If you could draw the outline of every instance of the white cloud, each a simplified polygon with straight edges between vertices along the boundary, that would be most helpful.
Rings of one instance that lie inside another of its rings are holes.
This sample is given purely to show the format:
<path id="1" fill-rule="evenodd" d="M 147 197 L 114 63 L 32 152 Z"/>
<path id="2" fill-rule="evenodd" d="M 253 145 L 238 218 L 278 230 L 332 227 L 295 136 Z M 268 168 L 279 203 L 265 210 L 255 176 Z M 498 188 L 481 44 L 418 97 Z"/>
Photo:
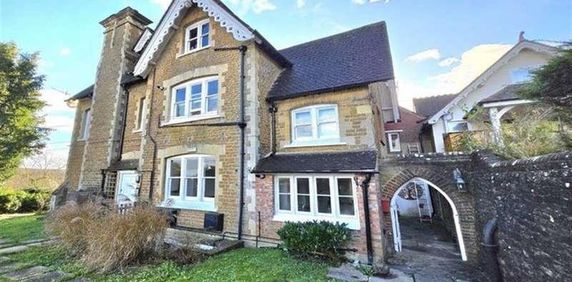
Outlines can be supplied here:
<path id="1" fill-rule="evenodd" d="M 374 3 L 384 1 L 385 4 L 386 2 L 386 4 L 390 2 L 390 0 L 350 0 L 355 4 L 362 5 L 368 3 L 368 2 L 370 3 Z"/>
<path id="2" fill-rule="evenodd" d="M 62 56 L 69 56 L 67 55 L 71 54 L 71 49 L 67 47 L 63 47 L 65 48 L 61 48 L 59 52 L 59 55 Z"/>
<path id="3" fill-rule="evenodd" d="M 512 45 L 500 44 L 482 44 L 473 47 L 463 53 L 457 61 L 457 65 L 448 71 L 432 76 L 417 80 L 405 79 L 399 79 L 400 75 L 398 73 L 398 97 L 400 105 L 412 109 L 412 98 L 449 94 L 454 94 L 459 92 L 495 62 L 512 47 Z M 449 59 L 448 58 L 438 63 L 440 64 Z"/>
<path id="4" fill-rule="evenodd" d="M 158 5 L 164 10 L 166 10 L 170 4 L 172 0 L 151 0 L 152 3 Z"/>
<path id="5" fill-rule="evenodd" d="M 46 103 L 46 105 L 40 113 L 44 118 L 43 126 L 59 131 L 67 133 L 71 133 L 73 128 L 75 109 L 69 107 L 64 100 L 70 97 L 66 93 L 53 89 L 42 89 L 40 99 Z"/>
<path id="6" fill-rule="evenodd" d="M 239 15 L 244 15 L 251 11 L 257 14 L 267 11 L 275 10 L 278 7 L 269 0 L 226 0 L 229 4 L 237 9 L 236 12 Z"/>
<path id="7" fill-rule="evenodd" d="M 459 62 L 460 60 L 457 58 L 453 57 L 449 57 L 449 58 L 444 59 L 439 62 L 438 65 L 438 66 L 443 67 L 447 67 Z"/>
<path id="8" fill-rule="evenodd" d="M 296 0 L 296 4 L 297 8 L 302 8 L 306 5 L 306 1 L 304 0 Z"/>
<path id="9" fill-rule="evenodd" d="M 439 50 L 434 48 L 435 49 L 430 49 L 419 52 L 410 56 L 404 60 L 408 62 L 412 62 L 416 63 L 428 60 L 438 60 L 442 57 Z"/>

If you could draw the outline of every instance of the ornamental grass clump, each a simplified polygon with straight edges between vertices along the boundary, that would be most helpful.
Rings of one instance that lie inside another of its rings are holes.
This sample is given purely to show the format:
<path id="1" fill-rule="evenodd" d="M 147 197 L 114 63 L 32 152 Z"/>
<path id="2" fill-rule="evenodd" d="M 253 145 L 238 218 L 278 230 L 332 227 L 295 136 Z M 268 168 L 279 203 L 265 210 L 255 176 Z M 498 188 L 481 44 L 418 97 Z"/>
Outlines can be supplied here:
<path id="1" fill-rule="evenodd" d="M 350 230 L 347 228 L 347 224 L 332 223 L 325 221 L 314 221 L 310 222 L 300 222 L 298 223 L 288 222 L 277 232 L 283 242 L 282 246 L 291 254 L 301 257 L 316 257 L 329 260 L 331 262 L 337 262 L 342 261 L 344 252 L 351 238 Z"/>

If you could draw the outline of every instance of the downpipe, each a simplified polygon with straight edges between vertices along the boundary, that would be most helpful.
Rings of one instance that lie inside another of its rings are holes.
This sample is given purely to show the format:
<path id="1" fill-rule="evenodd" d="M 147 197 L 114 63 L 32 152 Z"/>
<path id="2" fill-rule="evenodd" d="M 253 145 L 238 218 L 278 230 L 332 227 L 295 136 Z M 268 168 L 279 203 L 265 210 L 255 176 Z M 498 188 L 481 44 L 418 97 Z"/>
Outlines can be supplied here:
<path id="1" fill-rule="evenodd" d="M 484 248 L 484 252 L 486 257 L 486 261 L 491 265 L 492 269 L 491 268 L 492 273 L 495 278 L 495 281 L 501 282 L 503 279 L 500 271 L 498 259 L 498 243 L 496 239 L 497 227 L 497 218 L 493 218 L 486 223 L 483 228 L 483 240 L 481 244 Z"/>
<path id="2" fill-rule="evenodd" d="M 364 208 L 364 217 L 365 223 L 366 241 L 367 255 L 368 265 L 373 265 L 373 250 L 372 241 L 370 213 L 369 202 L 369 194 L 368 190 L 369 184 L 371 180 L 371 174 L 366 174 L 365 178 L 360 185 L 362 189 Z"/>

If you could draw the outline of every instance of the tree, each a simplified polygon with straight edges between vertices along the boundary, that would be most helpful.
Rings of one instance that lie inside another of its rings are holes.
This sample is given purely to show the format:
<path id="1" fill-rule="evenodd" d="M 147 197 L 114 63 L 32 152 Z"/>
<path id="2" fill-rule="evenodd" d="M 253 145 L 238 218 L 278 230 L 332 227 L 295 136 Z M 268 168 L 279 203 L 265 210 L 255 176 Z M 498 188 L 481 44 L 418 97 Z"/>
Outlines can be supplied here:
<path id="1" fill-rule="evenodd" d="M 0 182 L 11 176 L 24 158 L 37 152 L 45 146 L 44 142 L 48 130 L 40 127 L 42 120 L 38 113 L 45 104 L 40 100 L 39 91 L 43 86 L 44 77 L 36 73 L 38 54 L 21 54 L 14 43 L 0 43 Z"/>

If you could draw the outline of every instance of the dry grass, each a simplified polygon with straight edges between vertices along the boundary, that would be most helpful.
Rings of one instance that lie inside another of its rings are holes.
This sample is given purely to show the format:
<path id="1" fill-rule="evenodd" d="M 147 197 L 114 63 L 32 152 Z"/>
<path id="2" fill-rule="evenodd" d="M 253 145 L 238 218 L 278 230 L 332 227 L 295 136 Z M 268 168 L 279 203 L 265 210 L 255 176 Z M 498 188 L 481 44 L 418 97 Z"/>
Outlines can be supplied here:
<path id="1" fill-rule="evenodd" d="M 152 206 L 144 205 L 137 206 L 127 213 L 122 215 L 93 203 L 88 203 L 81 205 L 71 205 L 60 208 L 48 221 L 47 227 L 50 232 L 60 237 L 64 245 L 71 253 L 80 257 L 82 262 L 91 270 L 96 270 L 101 273 L 109 272 L 137 262 L 160 249 L 163 243 L 163 238 L 167 223 L 166 217 Z"/>

